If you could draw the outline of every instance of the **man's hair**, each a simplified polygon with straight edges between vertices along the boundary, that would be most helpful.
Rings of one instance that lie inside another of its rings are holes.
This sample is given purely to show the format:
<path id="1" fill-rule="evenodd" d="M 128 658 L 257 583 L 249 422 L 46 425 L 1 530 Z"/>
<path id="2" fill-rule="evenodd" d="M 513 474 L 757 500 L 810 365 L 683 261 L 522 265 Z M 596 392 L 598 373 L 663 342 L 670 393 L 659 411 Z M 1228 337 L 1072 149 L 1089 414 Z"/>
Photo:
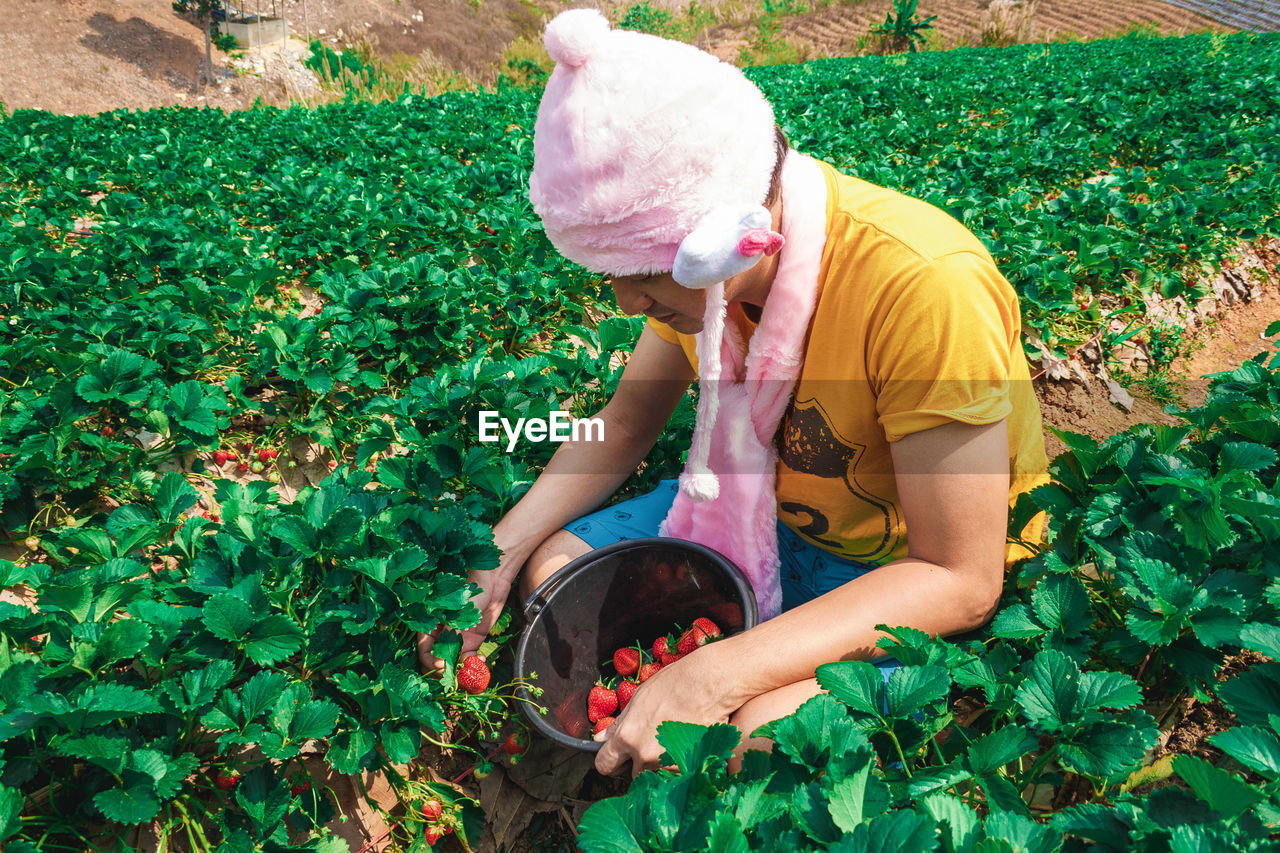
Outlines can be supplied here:
<path id="1" fill-rule="evenodd" d="M 781 127 L 775 123 L 775 149 L 776 155 L 775 164 L 771 176 L 769 188 L 765 199 L 763 203 L 765 207 L 771 207 L 780 195 L 782 166 L 789 148 L 789 144 Z"/>

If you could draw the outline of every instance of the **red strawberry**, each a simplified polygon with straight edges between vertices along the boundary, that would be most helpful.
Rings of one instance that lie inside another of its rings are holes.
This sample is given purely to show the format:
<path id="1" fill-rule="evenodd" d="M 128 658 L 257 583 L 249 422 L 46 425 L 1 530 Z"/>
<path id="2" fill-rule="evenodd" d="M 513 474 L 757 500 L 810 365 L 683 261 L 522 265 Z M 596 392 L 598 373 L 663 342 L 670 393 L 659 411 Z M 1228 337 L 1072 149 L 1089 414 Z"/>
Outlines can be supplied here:
<path id="1" fill-rule="evenodd" d="M 291 785 L 291 795 L 296 796 L 311 790 L 312 785 L 310 781 Z"/>
<path id="2" fill-rule="evenodd" d="M 244 473 L 248 471 L 250 467 L 247 463 L 243 462 L 239 462 L 237 466 L 237 471 L 240 473 Z"/>
<path id="3" fill-rule="evenodd" d="M 242 775 L 235 771 L 224 772 L 220 771 L 216 778 L 216 784 L 219 789 L 225 791 L 229 791 L 235 788 L 238 784 Z"/>
<path id="4" fill-rule="evenodd" d="M 614 713 L 618 707 L 618 698 L 615 691 L 599 683 L 590 690 L 588 697 L 588 718 L 591 722 L 595 722 Z"/>
<path id="5" fill-rule="evenodd" d="M 459 688 L 470 694 L 479 694 L 486 689 L 490 681 L 490 670 L 484 661 L 477 655 L 473 655 L 464 659 L 459 666 L 457 674 L 457 681 Z"/>
<path id="6" fill-rule="evenodd" d="M 719 639 L 722 635 L 721 629 L 713 622 L 709 619 L 704 617 L 699 617 L 693 621 L 693 627 L 701 629 L 706 635 L 708 639 Z"/>
<path id="7" fill-rule="evenodd" d="M 502 751 L 509 755 L 517 755 L 524 752 L 528 746 L 528 738 L 526 733 L 522 731 L 518 731 L 509 735 L 501 746 Z"/>
<path id="8" fill-rule="evenodd" d="M 701 617 L 694 620 L 693 625 L 681 637 L 677 647 L 680 654 L 688 654 L 696 648 L 705 644 L 711 640 L 721 636 L 720 628 L 708 619 Z"/>
<path id="9" fill-rule="evenodd" d="M 1178 248 L 1183 251 L 1186 251 L 1188 247 L 1186 243 L 1178 243 Z"/>
<path id="10" fill-rule="evenodd" d="M 658 663 L 648 663 L 641 666 L 638 675 L 638 680 L 641 684 L 662 668 L 662 664 Z"/>
<path id="11" fill-rule="evenodd" d="M 227 464 L 227 460 L 231 458 L 225 450 L 219 450 L 214 452 L 213 457 L 213 464 L 220 466 Z"/>
<path id="12" fill-rule="evenodd" d="M 234 460 L 238 459 L 238 454 L 234 448 L 229 448 L 225 450 L 226 457 L 229 459 Z"/>
<path id="13" fill-rule="evenodd" d="M 613 664 L 618 675 L 625 677 L 633 675 L 637 672 L 642 662 L 640 650 L 633 648 L 622 648 L 615 651 L 613 658 Z"/>
<path id="14" fill-rule="evenodd" d="M 270 450 L 264 449 L 258 450 L 257 456 L 259 461 L 264 463 L 268 461 L 272 458 Z"/>
<path id="15" fill-rule="evenodd" d="M 443 828 L 435 825 L 428 825 L 424 830 L 424 839 L 428 845 L 434 845 L 444 834 Z"/>
<path id="16" fill-rule="evenodd" d="M 653 646 L 653 657 L 663 665 L 668 665 L 679 659 L 680 655 L 677 648 L 670 635 L 657 638 Z"/>
<path id="17" fill-rule="evenodd" d="M 639 686 L 638 682 L 627 679 L 620 682 L 616 691 L 618 698 L 618 710 L 620 711 L 624 709 L 634 695 Z"/>
<path id="18" fill-rule="evenodd" d="M 610 726 L 615 722 L 615 718 L 611 716 L 605 716 L 596 722 L 595 730 L 595 734 L 599 734 Z"/>
<path id="19" fill-rule="evenodd" d="M 430 821 L 434 821 L 440 818 L 443 812 L 442 805 L 440 801 L 436 799 L 431 799 L 424 802 L 421 808 L 421 812 L 426 819 Z"/>

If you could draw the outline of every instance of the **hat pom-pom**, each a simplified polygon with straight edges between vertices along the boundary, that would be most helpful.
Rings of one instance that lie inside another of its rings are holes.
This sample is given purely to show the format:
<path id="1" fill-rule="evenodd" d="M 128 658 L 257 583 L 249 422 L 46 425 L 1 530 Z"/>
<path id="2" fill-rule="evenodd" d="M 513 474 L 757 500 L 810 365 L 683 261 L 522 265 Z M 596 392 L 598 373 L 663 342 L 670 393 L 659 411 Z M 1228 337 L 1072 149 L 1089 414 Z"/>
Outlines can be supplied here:
<path id="1" fill-rule="evenodd" d="M 576 68 L 583 66 L 596 51 L 610 30 L 609 20 L 598 9 L 579 9 L 563 12 L 549 23 L 544 34 L 544 44 L 552 59 L 557 63 Z"/>
<path id="2" fill-rule="evenodd" d="M 710 471 L 693 473 L 685 472 L 679 476 L 680 485 L 688 496 L 695 502 L 704 502 L 715 500 L 719 494 L 719 483 L 717 475 Z"/>

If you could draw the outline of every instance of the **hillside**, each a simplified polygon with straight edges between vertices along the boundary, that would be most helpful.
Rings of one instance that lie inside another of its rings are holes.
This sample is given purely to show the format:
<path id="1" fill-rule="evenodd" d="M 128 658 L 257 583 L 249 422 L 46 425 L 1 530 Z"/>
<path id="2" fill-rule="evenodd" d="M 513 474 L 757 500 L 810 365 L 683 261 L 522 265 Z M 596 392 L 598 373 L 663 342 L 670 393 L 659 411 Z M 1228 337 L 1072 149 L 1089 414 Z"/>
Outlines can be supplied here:
<path id="1" fill-rule="evenodd" d="M 268 50 L 260 73 L 227 74 L 227 55 L 215 52 L 218 84 L 198 87 L 197 73 L 203 54 L 202 33 L 194 21 L 173 13 L 169 0 L 67 0 L 54 4 L 37 0 L 2 0 L 5 24 L 0 34 L 0 100 L 8 109 L 33 108 L 71 114 L 177 105 L 245 108 L 258 99 L 281 105 L 297 94 L 297 61 L 285 62 Z M 305 52 L 305 37 L 321 37 L 337 48 L 364 43 L 387 62 L 412 63 L 485 81 L 494 79 L 509 43 L 520 37 L 536 37 L 544 16 L 565 6 L 552 0 L 288 0 L 282 4 L 297 42 L 290 42 L 293 52 Z M 1040 0 L 1022 35 L 1025 40 L 1108 37 L 1142 25 L 1168 36 L 1215 27 L 1233 30 L 1204 15 L 1161 0 L 1127 0 L 1117 3 Z M 781 34 L 807 57 L 848 53 L 891 6 L 890 0 L 835 3 L 784 20 Z M 976 43 L 991 0 L 921 0 L 920 16 L 937 15 L 934 38 L 938 44 Z M 757 27 L 742 5 L 715 0 L 704 5 L 733 20 L 711 27 L 700 42 L 721 57 L 733 60 Z M 239 3 L 250 13 L 272 4 Z"/>

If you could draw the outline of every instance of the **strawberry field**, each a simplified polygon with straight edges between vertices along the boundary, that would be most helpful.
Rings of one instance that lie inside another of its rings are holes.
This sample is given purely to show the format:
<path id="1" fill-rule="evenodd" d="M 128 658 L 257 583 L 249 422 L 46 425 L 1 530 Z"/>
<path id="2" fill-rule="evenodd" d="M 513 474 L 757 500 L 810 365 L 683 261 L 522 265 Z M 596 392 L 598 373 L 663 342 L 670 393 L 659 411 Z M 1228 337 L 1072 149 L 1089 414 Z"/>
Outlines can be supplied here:
<path id="1" fill-rule="evenodd" d="M 451 832 L 437 846 L 477 848 L 487 820 L 467 773 L 450 785 L 424 767 L 424 749 L 449 749 L 454 762 L 511 761 L 499 744 L 521 728 L 510 654 L 520 623 L 502 622 L 487 649 L 494 675 L 478 693 L 460 689 L 452 665 L 440 675 L 419 672 L 414 633 L 476 624 L 465 574 L 497 563 L 489 527 L 523 494 L 556 445 L 480 443 L 477 413 L 494 409 L 509 418 L 592 413 L 608 398 L 642 323 L 616 314 L 605 283 L 557 257 L 526 200 L 538 90 L 502 88 L 495 92 L 240 113 L 171 109 L 72 118 L 28 110 L 0 116 L 0 525 L 7 548 L 0 570 L 0 841 L 6 851 L 134 849 L 142 829 L 162 850 L 339 850 L 332 774 L 385 773 L 403 806 L 387 817 L 396 849 L 425 850 L 435 799 Z M 1001 611 L 982 633 L 946 640 L 894 628 L 893 653 L 906 664 L 887 682 L 866 662 L 830 663 L 817 673 L 829 692 L 766 728 L 778 747 L 726 772 L 737 730 L 667 722 L 659 734 L 676 771 L 643 773 L 624 794 L 591 804 L 575 827 L 582 850 L 1236 851 L 1276 849 L 1280 820 L 1280 361 L 1272 355 L 1216 378 L 1204 405 L 1178 413 L 1183 425 L 1139 428 L 1101 443 L 1068 434 L 1048 484 L 1019 505 L 1010 529 L 1046 509 L 1050 541 L 1008 577 Z M 1058 358 L 1154 297 L 1203 296 L 1201 280 L 1241 243 L 1280 235 L 1280 36 L 1191 36 L 821 61 L 753 70 L 795 146 L 857 176 L 919 196 L 951 212 L 984 239 L 1022 299 L 1025 326 Z M 690 397 L 626 493 L 678 471 L 694 416 Z M 1195 709 L 1213 707 L 1226 723 L 1194 752 L 1169 750 L 1170 734 Z M 447 631 L 437 653 L 459 647 Z"/>

